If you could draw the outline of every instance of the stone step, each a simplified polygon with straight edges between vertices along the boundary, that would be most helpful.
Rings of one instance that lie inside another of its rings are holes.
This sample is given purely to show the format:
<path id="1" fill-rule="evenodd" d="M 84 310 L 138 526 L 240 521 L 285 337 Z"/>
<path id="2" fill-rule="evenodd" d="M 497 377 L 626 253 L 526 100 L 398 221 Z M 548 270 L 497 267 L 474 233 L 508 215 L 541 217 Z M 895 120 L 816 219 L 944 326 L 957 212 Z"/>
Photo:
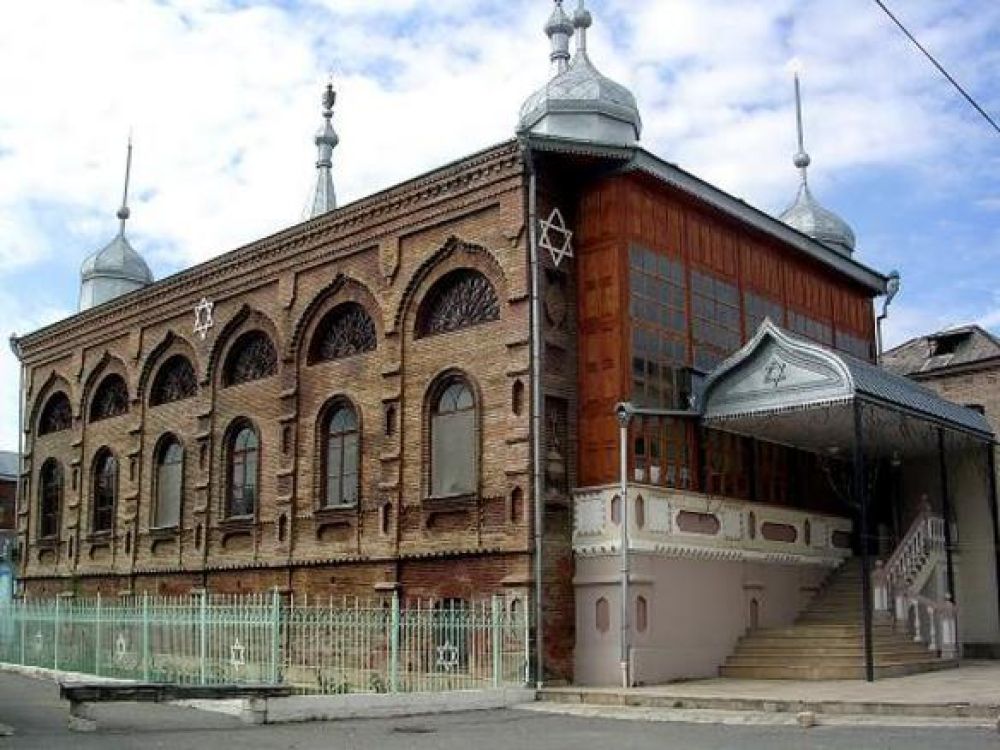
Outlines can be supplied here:
<path id="1" fill-rule="evenodd" d="M 726 659 L 725 666 L 786 666 L 805 667 L 817 665 L 825 666 L 864 665 L 864 654 L 825 655 L 820 659 L 807 655 L 782 654 L 777 656 L 763 655 L 751 653 L 747 654 L 738 652 Z M 922 663 L 936 658 L 936 654 L 926 652 L 915 654 L 905 653 L 901 654 L 885 653 L 878 651 L 873 656 L 876 665 Z"/>
<path id="2" fill-rule="evenodd" d="M 720 668 L 720 676 L 728 678 L 751 679 L 794 679 L 805 680 L 864 679 L 865 675 L 864 665 L 853 666 L 849 665 L 825 666 L 820 663 L 807 666 L 724 666 Z M 875 667 L 875 678 L 895 677 L 955 667 L 958 663 L 953 660 L 929 659 L 923 662 L 883 663 Z"/>
<path id="3" fill-rule="evenodd" d="M 825 656 L 864 654 L 864 644 L 848 643 L 837 645 L 795 645 L 768 643 L 761 643 L 753 641 L 746 641 L 738 644 L 734 653 L 739 654 L 758 654 L 762 656 L 779 656 L 785 654 L 792 656 L 800 655 Z M 899 654 L 926 655 L 930 652 L 925 644 L 910 641 L 899 643 L 873 643 L 875 653 L 880 655 Z"/>

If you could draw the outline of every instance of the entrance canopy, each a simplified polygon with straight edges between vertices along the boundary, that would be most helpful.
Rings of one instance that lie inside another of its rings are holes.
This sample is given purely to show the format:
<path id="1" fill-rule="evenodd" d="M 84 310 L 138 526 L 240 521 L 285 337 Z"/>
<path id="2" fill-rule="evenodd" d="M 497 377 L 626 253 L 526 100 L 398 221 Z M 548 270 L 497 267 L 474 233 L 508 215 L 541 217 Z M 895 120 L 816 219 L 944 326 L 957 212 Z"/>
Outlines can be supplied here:
<path id="1" fill-rule="evenodd" d="M 855 438 L 855 408 L 863 407 L 866 454 L 898 458 L 931 454 L 937 447 L 938 428 L 948 429 L 951 440 L 977 443 L 994 440 L 992 429 L 982 413 L 946 400 L 920 384 L 853 357 L 833 351 L 784 331 L 766 319 L 752 340 L 712 372 L 705 382 L 702 398 L 703 419 L 709 426 L 827 455 L 851 456 Z"/>

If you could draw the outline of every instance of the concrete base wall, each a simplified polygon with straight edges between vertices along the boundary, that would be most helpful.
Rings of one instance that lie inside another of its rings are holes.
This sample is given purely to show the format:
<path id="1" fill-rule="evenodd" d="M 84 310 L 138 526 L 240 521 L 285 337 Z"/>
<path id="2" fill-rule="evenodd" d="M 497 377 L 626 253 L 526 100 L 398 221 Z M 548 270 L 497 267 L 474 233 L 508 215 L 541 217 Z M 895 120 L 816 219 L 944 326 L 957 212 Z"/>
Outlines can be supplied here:
<path id="1" fill-rule="evenodd" d="M 632 631 L 632 675 L 638 684 L 654 684 L 679 679 L 717 676 L 719 667 L 754 622 L 761 628 L 790 625 L 831 571 L 825 567 L 675 559 L 643 554 L 633 554 L 629 614 Z M 581 685 L 620 685 L 620 591 L 618 557 L 598 558 L 578 558 L 575 578 L 577 610 L 575 668 L 575 683 Z M 637 603 L 640 596 L 646 600 L 646 631 L 638 632 Z M 598 602 L 603 598 L 607 604 L 607 620 L 598 617 Z"/>

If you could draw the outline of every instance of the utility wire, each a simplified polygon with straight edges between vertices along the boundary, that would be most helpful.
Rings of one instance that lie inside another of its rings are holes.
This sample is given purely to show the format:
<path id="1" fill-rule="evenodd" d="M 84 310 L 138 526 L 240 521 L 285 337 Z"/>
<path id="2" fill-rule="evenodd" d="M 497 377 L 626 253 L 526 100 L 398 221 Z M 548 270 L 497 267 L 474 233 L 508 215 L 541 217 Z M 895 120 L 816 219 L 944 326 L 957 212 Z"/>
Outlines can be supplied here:
<path id="1" fill-rule="evenodd" d="M 996 131 L 1000 134 L 1000 124 L 978 104 L 975 100 L 935 58 L 887 7 L 882 0 L 873 0 L 919 50 L 925 55 L 938 70 L 987 121 Z"/>

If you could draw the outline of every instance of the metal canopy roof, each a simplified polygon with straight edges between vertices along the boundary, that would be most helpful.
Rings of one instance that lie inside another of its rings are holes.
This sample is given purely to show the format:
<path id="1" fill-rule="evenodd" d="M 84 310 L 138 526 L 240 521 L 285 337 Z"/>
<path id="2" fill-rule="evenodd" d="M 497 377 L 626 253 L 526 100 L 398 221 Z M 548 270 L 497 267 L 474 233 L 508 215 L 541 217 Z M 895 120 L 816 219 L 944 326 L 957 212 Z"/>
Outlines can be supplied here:
<path id="1" fill-rule="evenodd" d="M 926 448 L 927 438 L 913 420 L 923 423 L 922 427 L 943 427 L 983 441 L 993 441 L 993 431 L 983 414 L 946 400 L 920 384 L 873 365 L 793 335 L 765 320 L 752 340 L 708 376 L 702 395 L 703 420 L 734 431 L 817 450 L 847 447 L 852 441 L 851 407 L 856 401 L 879 407 L 876 438 L 881 447 L 913 454 Z"/>

